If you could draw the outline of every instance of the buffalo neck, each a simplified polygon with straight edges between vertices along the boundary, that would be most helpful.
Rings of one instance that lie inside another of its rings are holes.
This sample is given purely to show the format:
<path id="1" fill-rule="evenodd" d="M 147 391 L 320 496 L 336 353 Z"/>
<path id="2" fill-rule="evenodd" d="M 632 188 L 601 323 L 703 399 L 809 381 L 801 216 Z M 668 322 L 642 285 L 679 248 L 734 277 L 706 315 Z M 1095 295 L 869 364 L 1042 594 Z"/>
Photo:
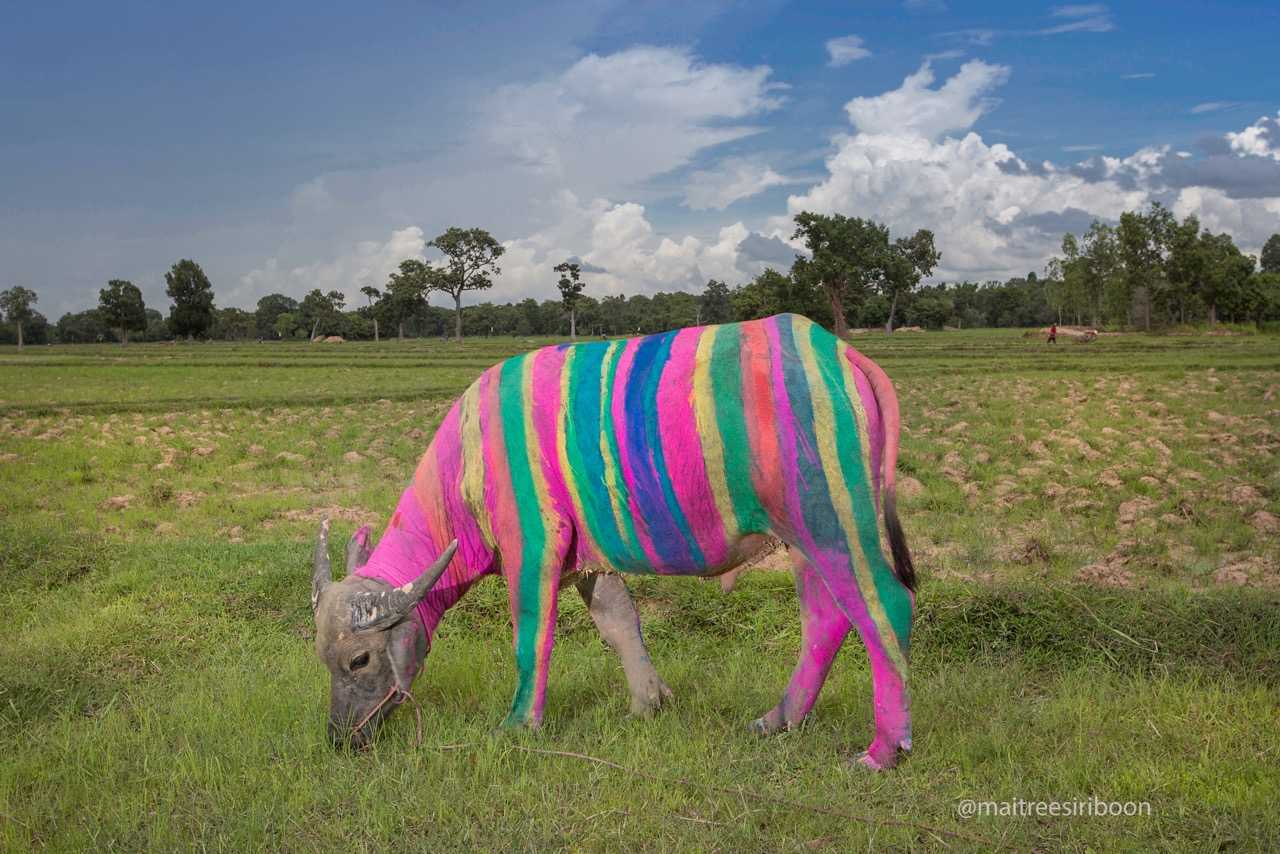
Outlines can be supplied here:
<path id="1" fill-rule="evenodd" d="M 385 531 L 366 564 L 355 571 L 357 575 L 382 581 L 393 587 L 400 587 L 414 580 L 437 559 L 454 536 L 440 520 L 433 524 L 416 494 L 414 485 L 410 485 L 403 493 Z M 460 550 L 436 584 L 417 604 L 416 611 L 429 645 L 444 613 L 461 599 L 470 587 L 485 572 L 471 569 Z"/>

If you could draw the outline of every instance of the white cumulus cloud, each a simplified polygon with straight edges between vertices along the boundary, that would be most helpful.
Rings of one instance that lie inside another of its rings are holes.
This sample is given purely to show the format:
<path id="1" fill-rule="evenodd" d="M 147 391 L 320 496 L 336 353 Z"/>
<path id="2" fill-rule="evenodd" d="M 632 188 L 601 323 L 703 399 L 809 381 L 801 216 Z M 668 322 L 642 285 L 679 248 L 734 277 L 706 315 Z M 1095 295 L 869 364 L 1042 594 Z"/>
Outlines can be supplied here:
<path id="1" fill-rule="evenodd" d="M 481 125 L 494 145 L 526 170 L 580 190 L 607 195 L 688 163 L 698 151 L 757 133 L 761 128 L 745 122 L 781 106 L 780 86 L 770 80 L 771 72 L 767 65 L 752 68 L 699 62 L 688 49 L 637 47 L 608 55 L 588 55 L 552 79 L 503 87 L 481 110 Z"/>
<path id="2" fill-rule="evenodd" d="M 859 132 L 867 134 L 900 134 L 935 139 L 948 132 L 969 129 L 980 116 L 999 103 L 987 94 L 1007 80 L 1009 67 L 973 60 L 961 66 L 959 72 L 937 89 L 929 88 L 936 78 L 928 61 L 917 71 L 905 78 L 900 88 L 874 97 L 857 97 L 847 103 L 845 109 L 851 121 Z"/>
<path id="3" fill-rule="evenodd" d="M 1280 160 L 1280 111 L 1273 117 L 1263 116 L 1251 125 L 1238 133 L 1227 133 L 1226 138 L 1231 149 L 1238 154 L 1266 157 Z"/>
<path id="4" fill-rule="evenodd" d="M 238 287 L 229 294 L 231 303 L 249 307 L 268 293 L 281 293 L 298 299 L 315 287 L 323 291 L 338 290 L 345 294 L 350 305 L 360 300 L 359 289 L 365 286 L 383 287 L 390 275 L 402 261 L 411 258 L 422 260 L 426 241 L 421 227 L 411 226 L 392 231 L 387 241 L 360 241 L 346 251 L 327 260 L 286 268 L 273 258 L 242 276 Z"/>
<path id="5" fill-rule="evenodd" d="M 848 35 L 843 37 L 835 38 L 829 40 L 824 44 L 829 57 L 828 66 L 833 67 L 841 67 L 861 59 L 871 56 L 871 51 L 865 47 L 863 39 L 856 35 Z"/>
<path id="6" fill-rule="evenodd" d="M 771 187 L 795 182 L 777 173 L 762 161 L 749 158 L 727 158 L 709 169 L 694 171 L 686 181 L 684 205 L 694 210 L 723 210 L 736 201 L 756 195 Z"/>

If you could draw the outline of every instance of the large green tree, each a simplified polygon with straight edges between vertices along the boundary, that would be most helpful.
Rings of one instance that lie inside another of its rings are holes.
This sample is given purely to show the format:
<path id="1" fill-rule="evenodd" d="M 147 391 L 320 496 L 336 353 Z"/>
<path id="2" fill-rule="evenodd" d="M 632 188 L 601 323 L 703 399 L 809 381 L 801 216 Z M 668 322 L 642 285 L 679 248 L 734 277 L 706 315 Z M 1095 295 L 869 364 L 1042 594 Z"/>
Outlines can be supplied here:
<path id="1" fill-rule="evenodd" d="M 276 320 L 281 314 L 297 312 L 299 307 L 298 302 L 285 294 L 273 293 L 260 298 L 257 303 L 255 314 L 255 322 L 258 336 L 265 338 L 277 337 Z"/>
<path id="2" fill-rule="evenodd" d="M 303 324 L 312 326 L 310 337 L 313 341 L 320 335 L 322 328 L 325 335 L 341 334 L 343 317 L 341 311 L 345 304 L 345 294 L 334 289 L 326 293 L 317 288 L 309 292 L 304 298 L 299 309 Z"/>
<path id="3" fill-rule="evenodd" d="M 562 297 L 562 303 L 570 318 L 570 339 L 576 339 L 577 305 L 585 285 L 581 279 L 581 265 L 567 260 L 553 267 L 554 272 L 561 273 L 557 285 Z"/>
<path id="4" fill-rule="evenodd" d="M 1254 261 L 1252 257 L 1243 254 L 1235 245 L 1230 235 L 1226 233 L 1214 235 L 1206 231 L 1201 235 L 1205 248 L 1205 271 L 1200 290 L 1200 297 L 1209 308 L 1209 324 L 1217 324 L 1218 309 L 1223 303 L 1236 301 L 1248 283 L 1254 271 Z"/>
<path id="5" fill-rule="evenodd" d="M 833 317 L 833 330 L 838 337 L 844 337 L 848 332 L 847 310 L 860 308 L 869 295 L 884 281 L 890 257 L 889 233 L 886 226 L 872 221 L 836 214 L 828 215 L 803 212 L 795 216 L 796 229 L 792 238 L 803 238 L 811 257 L 797 259 L 792 269 L 792 277 L 798 281 L 821 288 L 827 294 Z"/>
<path id="6" fill-rule="evenodd" d="M 365 285 L 360 288 L 360 292 L 365 295 L 368 301 L 367 309 L 364 310 L 368 317 L 372 320 L 375 343 L 379 342 L 379 330 L 377 313 L 375 309 L 375 305 L 382 297 L 382 292 L 378 289 L 369 285 Z"/>
<path id="7" fill-rule="evenodd" d="M 1169 211 L 1158 203 L 1152 203 L 1146 211 L 1125 212 L 1121 216 L 1116 235 L 1124 287 L 1134 313 L 1140 312 L 1144 328 L 1149 331 L 1151 327 L 1153 310 L 1162 311 L 1171 318 L 1176 300 L 1167 275 L 1166 265 L 1171 245 L 1178 233 L 1178 225 Z"/>
<path id="8" fill-rule="evenodd" d="M 6 321 L 14 324 L 16 328 L 18 350 L 24 347 L 23 327 L 33 319 L 34 313 L 32 307 L 39 299 L 34 291 L 20 286 L 14 286 L 0 293 L 0 310 L 3 314 Z"/>
<path id="9" fill-rule="evenodd" d="M 731 292 L 726 283 L 712 278 L 707 284 L 699 301 L 699 323 L 707 325 L 726 323 L 733 319 L 733 309 L 731 301 Z"/>
<path id="10" fill-rule="evenodd" d="M 1084 236 L 1081 248 L 1081 256 L 1083 261 L 1085 297 L 1092 315 L 1092 325 L 1100 325 L 1105 312 L 1114 322 L 1123 323 L 1127 319 L 1130 305 L 1129 294 L 1123 277 L 1119 275 L 1120 265 L 1118 241 L 1113 227 L 1095 220 Z"/>
<path id="11" fill-rule="evenodd" d="M 109 281 L 107 287 L 99 291 L 99 309 L 101 317 L 111 327 L 120 331 L 121 345 L 127 345 L 129 331 L 145 331 L 147 327 L 147 317 L 142 292 L 131 281 L 114 279 Z"/>
<path id="12" fill-rule="evenodd" d="M 382 297 L 374 310 L 379 310 L 384 318 L 397 325 L 399 339 L 403 342 L 405 322 L 420 312 L 427 304 L 426 298 L 433 281 L 431 269 L 421 261 L 414 259 L 408 259 L 400 263 L 398 270 L 391 274 Z"/>
<path id="13" fill-rule="evenodd" d="M 186 336 L 190 338 L 204 334 L 214 323 L 214 297 L 211 283 L 198 263 L 192 260 L 182 258 L 165 274 L 167 295 L 173 302 L 169 317 L 170 330 L 176 336 Z"/>
<path id="14" fill-rule="evenodd" d="M 918 285 L 921 279 L 930 275 L 941 259 L 941 253 L 935 248 L 933 232 L 927 229 L 920 229 L 912 236 L 895 240 L 886 257 L 885 273 L 881 280 L 881 290 L 889 300 L 888 318 L 885 324 L 886 333 L 892 333 L 895 314 L 900 299 L 909 295 Z"/>
<path id="15" fill-rule="evenodd" d="M 1265 243 L 1261 253 L 1260 261 L 1261 273 L 1280 273 L 1280 233 L 1274 233 Z"/>
<path id="16" fill-rule="evenodd" d="M 501 274 L 497 262 L 506 250 L 487 230 L 477 228 L 465 229 L 452 227 L 427 244 L 443 253 L 445 265 L 442 269 L 428 268 L 430 290 L 446 293 L 453 298 L 455 306 L 455 339 L 462 340 L 462 294 L 467 291 L 489 289 L 492 285 L 492 277 Z"/>

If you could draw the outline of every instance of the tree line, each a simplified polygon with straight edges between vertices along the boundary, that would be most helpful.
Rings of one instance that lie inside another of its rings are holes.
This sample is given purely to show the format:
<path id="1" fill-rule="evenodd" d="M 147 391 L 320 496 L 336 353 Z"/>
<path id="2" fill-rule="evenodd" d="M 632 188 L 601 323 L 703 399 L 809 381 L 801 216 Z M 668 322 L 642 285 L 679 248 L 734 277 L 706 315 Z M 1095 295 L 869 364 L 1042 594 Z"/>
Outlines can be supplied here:
<path id="1" fill-rule="evenodd" d="M 1221 317 L 1236 322 L 1258 322 L 1279 319 L 1280 309 L 1280 235 L 1272 235 L 1263 247 L 1259 264 L 1252 256 L 1242 253 L 1228 233 L 1215 234 L 1202 227 L 1197 217 L 1189 214 L 1180 223 L 1166 207 L 1154 202 L 1145 210 L 1124 212 L 1115 226 L 1095 220 L 1081 238 L 1069 233 L 1063 237 L 1062 254 L 1048 264 L 1048 302 L 1059 319 L 1070 318 L 1075 322 L 1146 329 L 1203 321 L 1215 325 Z"/>
<path id="2" fill-rule="evenodd" d="M 1280 233 L 1267 240 L 1259 262 L 1240 252 L 1228 234 L 1211 234 L 1191 215 L 1179 223 L 1168 210 L 1155 203 L 1143 211 L 1125 212 L 1114 226 L 1096 220 L 1083 236 L 1064 235 L 1061 257 L 1052 258 L 1043 277 L 1033 272 L 1009 280 L 920 285 L 942 259 L 928 229 L 892 239 L 887 227 L 870 219 L 803 213 L 796 216 L 794 235 L 809 251 L 784 272 L 771 268 L 737 286 L 711 279 L 698 295 L 683 291 L 594 297 L 579 259 L 569 258 L 551 268 L 561 298 L 462 307 L 462 294 L 490 288 L 504 247 L 484 229 L 451 228 L 427 244 L 442 254 L 439 263 L 405 259 L 381 289 L 367 284 L 358 290 L 365 304 L 349 305 L 345 292 L 313 289 L 300 300 L 277 292 L 261 298 L 254 310 L 215 307 L 212 284 L 196 261 L 181 259 L 164 275 L 171 304 L 168 318 L 145 306 L 141 292 L 131 281 L 112 279 L 100 293 L 97 308 L 66 314 L 52 325 L 34 307 L 38 295 L 22 286 L 0 292 L 0 344 L 156 341 L 180 337 L 225 340 L 283 340 L 337 335 L 349 339 L 378 339 L 391 330 L 397 337 L 603 335 L 645 334 L 684 326 L 754 319 L 782 312 L 802 313 L 844 335 L 849 327 L 893 329 L 897 323 L 928 328 L 1025 327 L 1067 322 L 1149 329 L 1204 320 L 1264 323 L 1280 319 Z M 443 293 L 453 301 L 453 309 L 428 304 L 430 294 Z"/>

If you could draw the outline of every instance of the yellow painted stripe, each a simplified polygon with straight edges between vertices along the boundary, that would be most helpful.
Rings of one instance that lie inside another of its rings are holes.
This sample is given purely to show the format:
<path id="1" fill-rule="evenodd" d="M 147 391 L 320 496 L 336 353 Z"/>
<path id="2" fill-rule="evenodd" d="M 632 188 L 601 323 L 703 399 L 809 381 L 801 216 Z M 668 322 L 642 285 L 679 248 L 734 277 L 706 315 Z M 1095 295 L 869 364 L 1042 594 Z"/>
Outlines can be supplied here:
<path id="1" fill-rule="evenodd" d="M 548 485 L 542 463 L 537 429 L 533 417 L 534 406 L 533 369 L 538 355 L 535 351 L 524 359 L 521 381 L 526 451 L 544 533 L 543 555 L 538 567 L 521 567 L 520 586 L 527 583 L 531 574 L 537 579 L 539 611 L 545 615 L 554 605 L 559 582 L 558 568 L 551 570 L 559 543 L 559 531 L 554 519 L 554 510 L 550 502 Z M 549 620 L 541 619 L 535 639 L 535 650 L 541 650 L 551 626 Z"/>
<path id="2" fill-rule="evenodd" d="M 491 549 L 496 546 L 489 513 L 484 501 L 484 481 L 485 475 L 483 445 L 479 408 L 480 392 L 480 381 L 476 380 L 464 393 L 459 408 L 462 464 L 461 490 L 464 504 L 478 524 L 486 544 Z"/>
<path id="3" fill-rule="evenodd" d="M 705 328 L 700 337 L 696 353 L 691 398 L 701 445 L 706 473 L 719 515 L 723 521 L 726 543 L 733 543 L 740 535 L 726 474 L 723 444 L 716 415 L 710 367 L 715 339 L 720 327 L 712 326 Z"/>
<path id="4" fill-rule="evenodd" d="M 611 342 L 602 362 L 600 382 L 601 386 L 601 414 L 600 418 L 601 428 L 600 446 L 603 462 L 605 481 L 610 498 L 615 525 L 626 545 L 632 546 L 626 535 L 627 530 L 623 514 L 630 511 L 623 506 L 621 497 L 625 490 L 620 471 L 608 441 L 607 431 L 615 430 L 612 417 L 610 404 L 613 396 L 608 386 L 610 365 L 617 349 L 625 347 L 626 340 Z"/>
<path id="5" fill-rule="evenodd" d="M 864 602 L 881 638 L 886 653 L 900 674 L 907 674 L 907 665 L 900 646 L 877 593 L 867 556 L 862 549 L 853 508 L 853 495 L 845 479 L 834 435 L 835 420 L 833 406 L 845 405 L 845 401 L 832 399 L 818 367 L 816 354 L 808 335 L 797 336 L 797 349 L 800 353 L 811 392 L 816 440 L 831 500 L 845 532 L 848 552 L 854 557 L 854 574 Z M 865 416 L 858 418 L 859 403 L 854 403 L 855 418 L 860 433 L 865 465 L 866 449 L 870 442 L 865 439 Z M 847 374 L 845 386 L 847 394 L 852 375 L 840 349 L 843 345 L 837 345 L 836 356 L 843 373 Z"/>

